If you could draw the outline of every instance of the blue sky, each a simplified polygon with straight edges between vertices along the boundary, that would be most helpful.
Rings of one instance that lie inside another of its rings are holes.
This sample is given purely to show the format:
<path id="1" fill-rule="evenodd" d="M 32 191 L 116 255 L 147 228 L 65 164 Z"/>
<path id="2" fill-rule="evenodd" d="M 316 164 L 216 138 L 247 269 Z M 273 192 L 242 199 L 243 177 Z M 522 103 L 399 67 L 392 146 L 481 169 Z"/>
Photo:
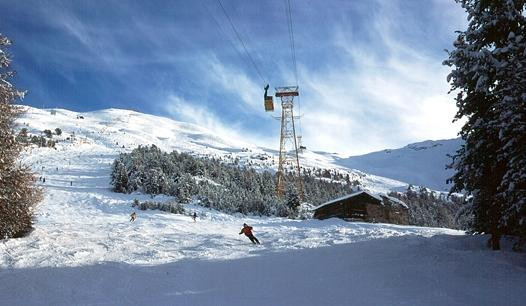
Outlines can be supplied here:
<path id="1" fill-rule="evenodd" d="M 273 148 L 278 146 L 279 122 L 264 112 L 262 99 L 264 80 L 274 87 L 295 84 L 284 0 L 266 1 L 221 0 L 265 80 L 260 78 L 241 46 L 216 0 L 190 1 L 79 1 L 38 1 L 2 0 L 0 4 L 0 31 L 14 42 L 10 50 L 17 75 L 15 82 L 19 88 L 29 90 L 24 103 L 32 106 L 87 111 L 108 108 L 125 108 L 200 124 L 224 135 Z M 355 154 L 402 146 L 415 141 L 456 137 L 460 125 L 451 123 L 456 109 L 446 81 L 448 69 L 440 64 L 446 57 L 445 49 L 451 49 L 455 31 L 465 28 L 467 18 L 459 5 L 449 0 L 359 0 L 337 1 L 291 0 L 300 90 L 301 129 L 304 144 L 311 150 Z"/>

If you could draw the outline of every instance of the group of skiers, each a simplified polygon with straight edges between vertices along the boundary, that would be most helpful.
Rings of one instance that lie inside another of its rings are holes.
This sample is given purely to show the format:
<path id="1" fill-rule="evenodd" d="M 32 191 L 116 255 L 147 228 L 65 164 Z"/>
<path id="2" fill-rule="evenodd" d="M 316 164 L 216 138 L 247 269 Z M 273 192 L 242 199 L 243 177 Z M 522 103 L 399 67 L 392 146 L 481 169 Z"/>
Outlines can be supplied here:
<path id="1" fill-rule="evenodd" d="M 248 225 L 244 222 L 243 227 L 239 233 L 239 235 L 243 234 L 250 239 L 250 241 L 254 244 L 260 244 L 259 240 L 252 234 L 253 227 Z M 134 222 L 136 220 L 137 216 L 136 212 L 134 210 L 130 216 L 130 222 Z M 194 222 L 196 222 L 197 217 L 197 213 L 195 211 L 191 216 Z"/>

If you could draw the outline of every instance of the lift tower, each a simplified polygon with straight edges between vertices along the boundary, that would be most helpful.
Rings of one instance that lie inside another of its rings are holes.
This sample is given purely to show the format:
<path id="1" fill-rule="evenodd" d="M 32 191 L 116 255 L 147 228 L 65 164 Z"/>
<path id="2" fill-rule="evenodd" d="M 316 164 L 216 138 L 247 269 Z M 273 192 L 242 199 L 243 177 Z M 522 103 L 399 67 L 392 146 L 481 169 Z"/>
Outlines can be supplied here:
<path id="1" fill-rule="evenodd" d="M 299 163 L 299 149 L 298 140 L 296 136 L 295 124 L 294 120 L 299 118 L 299 116 L 294 116 L 293 108 L 294 104 L 294 97 L 299 96 L 298 86 L 289 86 L 285 87 L 276 87 L 275 97 L 281 99 L 282 114 L 279 118 L 281 121 L 281 128 L 280 145 L 276 192 L 277 196 L 281 198 L 285 191 L 285 185 L 294 184 L 298 193 L 301 202 L 304 196 L 303 185 L 301 178 L 301 171 Z M 286 182 L 285 169 L 287 165 L 293 166 L 293 182 Z"/>

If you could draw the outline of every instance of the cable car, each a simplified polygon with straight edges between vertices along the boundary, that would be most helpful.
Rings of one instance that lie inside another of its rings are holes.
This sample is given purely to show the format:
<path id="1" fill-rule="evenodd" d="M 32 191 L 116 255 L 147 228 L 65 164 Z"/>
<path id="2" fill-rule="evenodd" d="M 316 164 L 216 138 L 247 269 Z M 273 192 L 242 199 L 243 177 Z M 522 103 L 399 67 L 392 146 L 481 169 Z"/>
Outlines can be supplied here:
<path id="1" fill-rule="evenodd" d="M 267 93 L 269 86 L 269 84 L 267 84 L 264 89 L 265 90 L 264 97 L 264 102 L 265 110 L 266 112 L 270 112 L 274 111 L 273 97 L 272 96 L 268 96 Z"/>

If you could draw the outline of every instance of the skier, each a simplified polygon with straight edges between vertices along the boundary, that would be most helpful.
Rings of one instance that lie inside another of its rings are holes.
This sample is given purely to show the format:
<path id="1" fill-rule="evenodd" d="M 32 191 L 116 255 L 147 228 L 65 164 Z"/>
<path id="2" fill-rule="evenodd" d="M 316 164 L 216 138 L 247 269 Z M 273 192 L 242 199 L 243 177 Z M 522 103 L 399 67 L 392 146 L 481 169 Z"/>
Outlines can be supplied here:
<path id="1" fill-rule="evenodd" d="M 242 228 L 239 234 L 245 234 L 250 240 L 253 244 L 260 244 L 259 240 L 253 235 L 252 230 L 253 228 L 245 223 L 244 223 Z"/>
<path id="2" fill-rule="evenodd" d="M 130 216 L 130 222 L 134 222 L 136 220 L 137 216 L 136 212 L 134 210 Z"/>
<path id="3" fill-rule="evenodd" d="M 195 211 L 192 216 L 193 221 L 196 222 L 197 215 Z"/>

